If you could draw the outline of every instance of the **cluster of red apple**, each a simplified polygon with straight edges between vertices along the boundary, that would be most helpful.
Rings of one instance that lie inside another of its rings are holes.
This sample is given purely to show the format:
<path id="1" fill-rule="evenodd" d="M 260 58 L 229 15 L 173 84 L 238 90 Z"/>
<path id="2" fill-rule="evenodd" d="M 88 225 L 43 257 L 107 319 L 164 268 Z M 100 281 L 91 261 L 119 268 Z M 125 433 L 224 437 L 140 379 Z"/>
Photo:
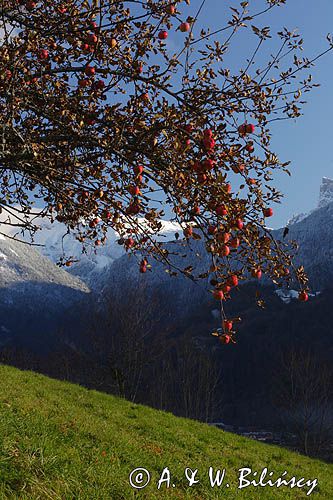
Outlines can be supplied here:
<path id="1" fill-rule="evenodd" d="M 218 225 L 209 225 L 207 229 L 208 234 L 214 237 L 214 241 L 218 246 L 218 252 L 220 256 L 229 256 L 231 248 L 236 249 L 240 246 L 241 240 L 237 234 L 233 236 L 223 225 L 219 227 Z M 241 231 L 244 226 L 242 219 L 237 219 L 232 223 L 232 227 L 237 231 L 237 230 Z M 216 214 L 219 216 L 223 216 L 227 214 L 227 210 L 223 205 L 219 205 L 216 209 Z"/>
<path id="2" fill-rule="evenodd" d="M 190 31 L 191 25 L 187 22 L 182 22 L 179 27 L 180 32 L 186 32 Z M 166 40 L 168 37 L 168 31 L 164 29 L 158 33 L 158 39 L 162 41 Z M 166 13 L 170 15 L 174 15 L 176 11 L 175 5 L 173 4 L 169 4 L 166 8 Z"/>
<path id="3" fill-rule="evenodd" d="M 216 331 L 211 334 L 216 337 L 218 337 L 219 341 L 223 344 L 228 344 L 231 342 L 236 343 L 235 339 L 234 338 L 235 331 L 233 329 L 233 325 L 234 321 L 230 319 L 224 319 L 222 322 L 222 328 L 218 328 L 217 331 Z M 236 320 L 239 321 L 239 318 Z"/>
<path id="4" fill-rule="evenodd" d="M 127 190 L 133 198 L 130 202 L 125 212 L 129 215 L 136 215 L 141 211 L 140 201 L 138 197 L 141 193 L 140 185 L 141 185 L 143 181 L 143 177 L 144 167 L 141 165 L 134 165 L 133 170 L 135 177 L 135 184 L 132 184 L 127 187 Z M 136 243 L 132 236 L 131 236 L 123 240 L 119 240 L 121 244 L 123 244 L 126 250 L 128 250 L 135 247 Z M 143 259 L 140 264 L 139 269 L 141 273 L 145 273 L 147 269 L 147 263 L 146 259 Z M 141 243 L 144 241 L 141 239 Z"/>
<path id="5" fill-rule="evenodd" d="M 253 134 L 255 130 L 255 126 L 253 124 L 243 123 L 245 124 L 241 124 L 238 128 L 238 131 L 241 137 L 245 137 L 248 134 Z M 254 151 L 254 145 L 252 141 L 248 141 L 246 145 L 245 146 L 245 150 L 251 153 Z"/>
<path id="6" fill-rule="evenodd" d="M 97 81 L 88 79 L 94 77 L 96 73 L 96 71 L 95 67 L 88 65 L 85 68 L 85 75 L 90 78 L 83 78 L 78 81 L 79 87 L 81 88 L 85 88 L 91 85 L 92 90 L 95 91 L 103 91 L 105 88 L 105 84 L 104 80 L 97 80 Z"/>
<path id="7" fill-rule="evenodd" d="M 99 30 L 99 28 L 96 22 L 96 21 L 91 20 L 90 22 L 89 20 L 89 27 L 92 32 L 93 33 L 88 33 L 86 37 L 83 41 L 81 45 L 82 50 L 87 53 L 92 52 L 94 52 L 96 45 L 98 41 L 98 37 L 97 34 Z"/>
<path id="8" fill-rule="evenodd" d="M 135 184 L 128 187 L 128 191 L 133 197 L 129 205 L 126 210 L 127 215 L 137 215 L 140 211 L 141 207 L 140 206 L 140 201 L 138 197 L 141 193 L 140 186 L 143 181 L 143 175 L 144 167 L 141 165 L 134 165 L 133 169 L 135 176 Z"/>
<path id="9" fill-rule="evenodd" d="M 232 288 L 238 286 L 239 280 L 238 281 L 238 276 L 235 274 L 231 274 L 227 279 L 225 284 L 219 289 L 214 290 L 213 293 L 213 297 L 217 300 L 222 301 L 220 300 L 225 300 L 227 294 L 229 294 Z"/>
<path id="10" fill-rule="evenodd" d="M 190 165 L 191 170 L 195 172 L 197 177 L 197 181 L 201 184 L 205 184 L 208 179 L 207 174 L 214 169 L 217 161 L 209 156 L 213 154 L 216 143 L 211 129 L 204 129 L 201 141 L 201 145 L 204 152 L 207 157 L 202 160 L 196 160 L 191 162 Z M 190 123 L 184 126 L 185 133 L 189 134 L 193 131 L 193 127 Z M 185 141 L 185 145 L 189 146 L 191 142 L 189 136 Z M 229 194 L 231 191 L 231 186 L 227 184 L 226 188 Z"/>
<path id="11" fill-rule="evenodd" d="M 222 344 L 229 344 L 233 339 L 233 321 L 231 320 L 225 319 L 222 324 L 223 328 L 223 334 L 219 336 L 219 339 Z"/>
<path id="12" fill-rule="evenodd" d="M 183 32 L 188 32 L 190 29 L 190 24 L 187 22 L 182 22 L 179 27 L 180 31 Z M 158 39 L 162 41 L 166 40 L 168 37 L 168 31 L 166 30 L 161 30 L 158 34 Z"/>

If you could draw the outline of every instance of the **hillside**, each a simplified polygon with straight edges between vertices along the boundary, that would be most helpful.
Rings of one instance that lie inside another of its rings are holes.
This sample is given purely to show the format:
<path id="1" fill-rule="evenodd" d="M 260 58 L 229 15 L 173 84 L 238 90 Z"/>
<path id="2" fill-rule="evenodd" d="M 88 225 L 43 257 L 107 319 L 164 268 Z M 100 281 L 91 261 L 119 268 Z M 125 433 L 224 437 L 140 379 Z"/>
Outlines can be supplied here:
<path id="1" fill-rule="evenodd" d="M 0 366 L 0 432 L 1 440 L 0 477 L 0 498 L 14 500 L 53 499 L 83 499 L 90 500 L 143 498 L 152 499 L 158 498 L 229 499 L 239 498 L 254 499 L 296 499 L 307 498 L 305 489 L 273 488 L 256 488 L 252 487 L 237 491 L 239 468 L 249 467 L 260 472 L 265 466 L 276 473 L 275 479 L 287 469 L 289 479 L 293 476 L 309 479 L 319 478 L 315 498 L 326 499 L 332 498 L 332 480 L 333 466 L 309 459 L 277 447 L 261 444 L 194 421 L 183 419 L 117 398 L 28 372 L 19 371 L 10 367 Z M 151 485 L 136 495 L 128 483 L 129 472 L 138 467 L 144 467 L 150 471 L 152 480 Z M 208 483 L 208 467 L 226 468 L 230 488 L 211 488 Z M 175 487 L 167 490 L 164 483 L 158 491 L 156 485 L 164 467 L 169 467 Z M 197 468 L 200 483 L 189 488 L 184 477 L 184 467 Z"/>

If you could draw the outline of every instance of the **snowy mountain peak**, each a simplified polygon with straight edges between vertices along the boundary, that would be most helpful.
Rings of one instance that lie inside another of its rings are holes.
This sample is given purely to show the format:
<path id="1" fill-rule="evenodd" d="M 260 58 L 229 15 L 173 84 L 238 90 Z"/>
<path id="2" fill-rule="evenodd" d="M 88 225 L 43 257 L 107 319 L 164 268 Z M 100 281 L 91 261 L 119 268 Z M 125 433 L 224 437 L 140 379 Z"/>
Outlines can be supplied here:
<path id="1" fill-rule="evenodd" d="M 328 177 L 323 177 L 321 186 L 320 187 L 320 193 L 319 197 L 318 208 L 321 208 L 327 205 L 332 202 L 333 202 L 333 179 L 327 178 Z"/>
<path id="2" fill-rule="evenodd" d="M 48 219 L 40 219 L 38 222 L 40 229 L 35 235 L 34 242 L 39 245 L 39 252 L 56 264 L 62 257 L 73 258 L 75 263 L 67 271 L 78 277 L 90 288 L 100 288 L 99 281 L 108 267 L 125 253 L 124 248 L 116 243 L 120 236 L 114 230 L 110 229 L 107 234 L 107 242 L 103 247 L 96 248 L 93 242 L 87 243 L 84 251 L 81 243 L 76 239 L 74 234 L 70 233 L 66 233 L 66 227 L 62 224 L 58 222 L 51 223 Z M 175 222 L 165 220 L 161 220 L 161 228 L 157 240 L 166 242 L 175 239 L 175 233 L 181 230 L 180 226 Z M 146 221 L 143 219 L 138 220 L 143 227 Z M 3 257 L 0 252 L 0 270 Z M 29 235 L 26 235 L 27 240 L 29 241 Z"/>
<path id="3" fill-rule="evenodd" d="M 322 181 L 320 188 L 319 199 L 318 203 L 317 208 L 318 209 L 322 208 L 333 202 L 333 179 L 328 178 L 323 176 Z M 313 209 L 306 213 L 300 213 L 295 215 L 290 219 L 288 220 L 287 225 L 290 226 L 298 223 L 302 221 L 314 212 L 317 209 Z"/>

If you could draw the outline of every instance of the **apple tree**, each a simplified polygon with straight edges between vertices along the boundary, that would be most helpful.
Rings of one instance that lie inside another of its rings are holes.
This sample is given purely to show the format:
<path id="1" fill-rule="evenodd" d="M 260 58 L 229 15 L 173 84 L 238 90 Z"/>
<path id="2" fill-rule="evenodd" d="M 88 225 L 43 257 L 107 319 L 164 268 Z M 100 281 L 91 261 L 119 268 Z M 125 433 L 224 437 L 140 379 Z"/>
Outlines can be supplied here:
<path id="1" fill-rule="evenodd" d="M 163 262 L 169 272 L 195 276 L 195 271 L 176 266 L 166 246 L 157 241 L 166 207 L 179 225 L 185 244 L 201 238 L 211 261 L 204 276 L 210 276 L 213 296 L 221 303 L 222 321 L 221 342 L 234 341 L 234 323 L 224 313 L 224 303 L 241 281 L 249 278 L 260 279 L 263 274 L 275 281 L 296 279 L 299 283 L 301 300 L 307 300 L 307 278 L 302 268 L 295 268 L 292 263 L 292 247 L 275 240 L 266 226 L 266 219 L 273 215 L 273 205 L 280 202 L 282 194 L 274 187 L 274 172 L 289 167 L 271 149 L 271 122 L 300 117 L 303 97 L 313 86 L 308 70 L 317 58 L 332 50 L 332 40 L 328 37 L 328 49 L 311 60 L 301 55 L 302 37 L 284 27 L 274 38 L 269 27 L 259 27 L 261 17 L 285 4 L 285 0 L 264 0 L 253 3 L 263 7 L 255 12 L 250 1 L 243 1 L 230 10 L 230 18 L 213 30 L 197 28 L 206 0 L 193 7 L 189 1 L 149 0 L 2 0 L 0 24 L 0 207 L 3 218 L 1 225 L 17 225 L 17 234 L 28 230 L 33 238 L 41 216 L 62 222 L 83 244 L 92 240 L 96 246 L 107 244 L 107 231 L 111 226 L 119 235 L 119 243 L 138 258 L 138 272 L 153 271 L 154 258 Z M 237 70 L 228 68 L 226 61 L 233 41 L 246 30 L 256 40 L 253 53 Z M 273 40 L 275 51 L 263 62 L 260 51 Z M 170 42 L 176 36 L 177 44 Z"/>

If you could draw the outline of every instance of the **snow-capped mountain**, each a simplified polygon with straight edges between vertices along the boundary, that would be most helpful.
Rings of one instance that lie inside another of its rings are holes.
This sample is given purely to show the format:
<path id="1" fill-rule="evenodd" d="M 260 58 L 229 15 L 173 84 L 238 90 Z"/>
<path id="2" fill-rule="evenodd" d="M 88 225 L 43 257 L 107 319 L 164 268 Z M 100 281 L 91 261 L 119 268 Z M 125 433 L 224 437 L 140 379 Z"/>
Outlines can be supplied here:
<path id="1" fill-rule="evenodd" d="M 124 280 L 133 280 L 137 274 L 137 260 L 124 255 L 123 247 L 117 244 L 118 235 L 110 229 L 106 245 L 96 249 L 93 245 L 86 247 L 86 253 L 82 255 L 82 245 L 70 234 L 66 234 L 63 224 L 41 220 L 41 229 L 36 236 L 36 242 L 42 245 L 41 250 L 43 254 L 56 263 L 63 254 L 78 260 L 71 268 L 65 268 L 77 276 L 92 288 L 99 291 L 112 284 L 113 288 L 120 287 Z M 333 228 L 333 201 L 333 180 L 323 177 L 321 185 L 318 206 L 306 214 L 300 214 L 287 223 L 289 228 L 288 240 L 297 240 L 299 248 L 296 258 L 296 263 L 302 264 L 309 273 L 312 287 L 317 290 L 328 285 L 333 277 Z M 171 251 L 177 250 L 179 256 L 173 256 L 173 262 L 181 268 L 193 265 L 197 275 L 207 269 L 207 255 L 203 248 L 201 242 L 191 242 L 191 248 L 181 247 L 182 243 L 173 241 L 175 233 L 180 230 L 178 225 L 169 221 L 162 221 L 163 225 L 161 239 L 166 242 L 173 242 L 168 244 Z M 154 273 L 147 273 L 146 281 L 171 289 L 175 289 L 175 280 L 170 278 L 163 266 L 154 263 Z M 273 232 L 277 238 L 282 239 L 282 229 Z M 193 284 L 184 285 L 184 294 L 188 294 L 188 287 L 192 288 Z M 197 289 L 202 287 L 194 286 L 194 295 L 201 295 Z"/>
<path id="2" fill-rule="evenodd" d="M 82 253 L 82 247 L 72 234 L 67 234 L 64 226 L 57 222 L 52 224 L 43 218 L 40 222 L 41 229 L 36 234 L 35 243 L 42 245 L 34 254 L 34 258 L 29 261 L 36 274 L 42 264 L 36 262 L 37 256 L 41 259 L 39 252 L 56 264 L 62 256 L 70 257 L 77 261 L 73 266 L 65 270 L 57 269 L 56 276 L 67 282 L 70 289 L 77 287 L 82 291 L 84 286 L 88 287 L 102 295 L 109 289 L 115 290 L 123 288 L 126 282 L 134 286 L 161 287 L 177 304 L 182 298 L 182 303 L 194 303 L 196 298 L 202 297 L 203 290 L 209 287 L 208 280 L 203 280 L 201 287 L 182 277 L 170 278 L 163 265 L 152 261 L 153 271 L 143 276 L 138 273 L 138 263 L 136 258 L 126 255 L 122 246 L 117 244 L 118 235 L 109 229 L 106 245 L 97 248 L 92 245 L 85 248 L 85 253 Z M 317 291 L 330 284 L 333 277 L 333 201 L 333 179 L 323 178 L 320 193 L 318 207 L 307 214 L 302 214 L 290 220 L 288 239 L 295 240 L 300 244 L 295 263 L 304 265 L 310 277 L 312 287 Z M 201 241 L 192 241 L 190 247 L 184 246 L 183 241 L 175 241 L 175 233 L 180 231 L 180 226 L 169 221 L 162 221 L 161 239 L 166 242 L 170 252 L 179 254 L 172 256 L 172 263 L 183 269 L 193 265 L 196 275 L 205 272 L 208 267 L 208 256 Z M 45 280 L 54 275 L 56 268 L 48 261 L 43 260 L 45 267 L 47 262 L 51 269 L 45 273 Z M 27 273 L 22 281 L 37 282 L 31 269 L 31 274 Z M 277 238 L 282 239 L 282 230 L 272 231 Z"/>
<path id="3" fill-rule="evenodd" d="M 320 193 L 319 197 L 318 208 L 321 208 L 333 202 L 333 179 L 327 178 L 328 177 L 323 177 L 321 186 L 320 187 Z"/>
<path id="4" fill-rule="evenodd" d="M 0 236 L 0 345 L 3 346 L 18 339 L 22 342 L 31 341 L 32 337 L 42 335 L 46 337 L 54 333 L 60 317 L 69 307 L 82 301 L 90 292 L 89 287 L 78 278 L 71 275 L 58 267 L 31 246 Z"/>
<path id="5" fill-rule="evenodd" d="M 51 223 L 48 219 L 40 219 L 37 223 L 40 227 L 34 238 L 34 243 L 39 244 L 38 251 L 40 252 L 54 263 L 58 263 L 62 257 L 72 258 L 74 262 L 70 268 L 65 268 L 69 273 L 77 276 L 88 285 L 91 289 L 99 289 L 103 280 L 103 275 L 113 262 L 121 257 L 125 253 L 123 247 L 117 243 L 119 236 L 116 232 L 111 229 L 108 231 L 106 244 L 96 248 L 93 243 L 88 242 L 84 250 L 81 244 L 72 233 L 66 233 L 66 229 L 64 225 L 58 222 Z M 168 241 L 173 239 L 176 232 L 180 230 L 179 225 L 170 221 L 163 221 L 159 241 Z M 28 242 L 30 237 L 26 234 L 25 238 Z"/>
<path id="6" fill-rule="evenodd" d="M 294 260 L 296 265 L 303 265 L 309 277 L 311 290 L 316 293 L 325 288 L 330 287 L 333 281 L 333 180 L 324 178 L 321 186 L 318 207 L 289 224 L 289 233 L 284 240 L 282 229 L 272 231 L 275 237 L 282 241 L 296 241 L 299 247 Z M 120 289 L 122 280 L 135 286 L 145 286 L 153 289 L 158 287 L 163 290 L 176 307 L 178 303 L 182 308 L 186 308 L 186 304 L 190 307 L 196 307 L 200 300 L 208 300 L 206 290 L 211 288 L 208 279 L 203 279 L 199 285 L 184 277 L 170 278 L 161 264 L 153 263 L 153 272 L 147 273 L 143 278 L 137 271 L 138 265 L 135 259 L 126 255 L 114 262 L 105 272 L 104 288 Z M 209 267 L 209 257 L 204 248 L 202 241 L 192 241 L 189 247 L 179 242 L 168 242 L 167 248 L 170 252 L 179 254 L 172 257 L 172 262 L 178 267 L 183 269 L 188 266 L 193 266 L 195 275 L 206 272 Z M 295 298 L 285 291 L 280 293 L 287 293 L 288 299 Z M 269 284 L 264 278 L 261 284 Z"/>
<path id="7" fill-rule="evenodd" d="M 333 202 L 333 180 L 327 177 L 323 177 L 320 189 L 318 204 L 316 208 L 307 213 L 300 213 L 295 215 L 288 221 L 287 225 L 289 226 L 300 222 L 314 212 L 316 209 L 321 208 Z"/>
<path id="8" fill-rule="evenodd" d="M 307 214 L 303 214 L 288 223 L 289 231 L 287 239 L 296 241 L 299 247 L 295 259 L 295 264 L 299 265 L 303 265 L 310 279 L 310 285 L 313 290 L 320 290 L 326 287 L 331 287 L 333 278 L 333 180 L 324 177 L 321 186 L 318 207 Z M 272 232 L 278 239 L 282 239 L 282 229 Z"/>
<path id="9" fill-rule="evenodd" d="M 31 283 L 41 287 L 45 284 L 62 286 L 72 290 L 85 293 L 89 292 L 89 288 L 80 280 L 54 265 L 51 261 L 39 253 L 33 246 L 9 239 L 0 234 L 0 288 L 6 288 L 12 290 L 31 286 Z M 47 300 L 47 296 L 43 295 L 43 300 Z"/>
<path id="10" fill-rule="evenodd" d="M 134 294 L 159 295 L 160 303 L 165 305 L 172 317 L 180 319 L 191 311 L 199 311 L 202 304 L 210 300 L 207 292 L 211 287 L 209 278 L 202 279 L 199 284 L 181 275 L 171 278 L 164 265 L 149 259 L 153 269 L 144 274 L 139 274 L 137 257 L 124 253 L 123 247 L 117 244 L 118 235 L 109 230 L 107 244 L 102 247 L 88 247 L 83 255 L 81 245 L 73 235 L 67 234 L 62 224 L 41 220 L 41 230 L 36 234 L 35 243 L 42 245 L 36 248 L 4 237 L 0 237 L 0 346 L 25 344 L 51 347 L 59 336 L 59 332 L 63 332 L 62 344 L 68 342 L 68 332 L 80 334 L 79 329 L 83 327 L 79 311 L 87 307 L 90 299 L 97 297 L 100 305 L 107 304 L 109 299 L 118 295 L 125 300 Z M 324 178 L 318 207 L 289 225 L 288 240 L 296 240 L 300 246 L 294 263 L 303 265 L 309 276 L 312 290 L 317 292 L 331 286 L 333 279 L 333 198 L 333 181 Z M 209 257 L 201 240 L 191 240 L 189 246 L 181 239 L 175 241 L 175 233 L 180 231 L 179 225 L 163 220 L 162 238 L 165 242 L 174 266 L 182 269 L 193 266 L 193 272 L 196 276 L 207 271 L 209 267 Z M 55 264 L 64 255 L 79 260 L 71 268 L 60 268 Z M 289 303 L 296 296 L 296 292 L 281 290 L 278 295 L 283 302 Z M 282 229 L 273 231 L 276 238 L 283 240 Z"/>

